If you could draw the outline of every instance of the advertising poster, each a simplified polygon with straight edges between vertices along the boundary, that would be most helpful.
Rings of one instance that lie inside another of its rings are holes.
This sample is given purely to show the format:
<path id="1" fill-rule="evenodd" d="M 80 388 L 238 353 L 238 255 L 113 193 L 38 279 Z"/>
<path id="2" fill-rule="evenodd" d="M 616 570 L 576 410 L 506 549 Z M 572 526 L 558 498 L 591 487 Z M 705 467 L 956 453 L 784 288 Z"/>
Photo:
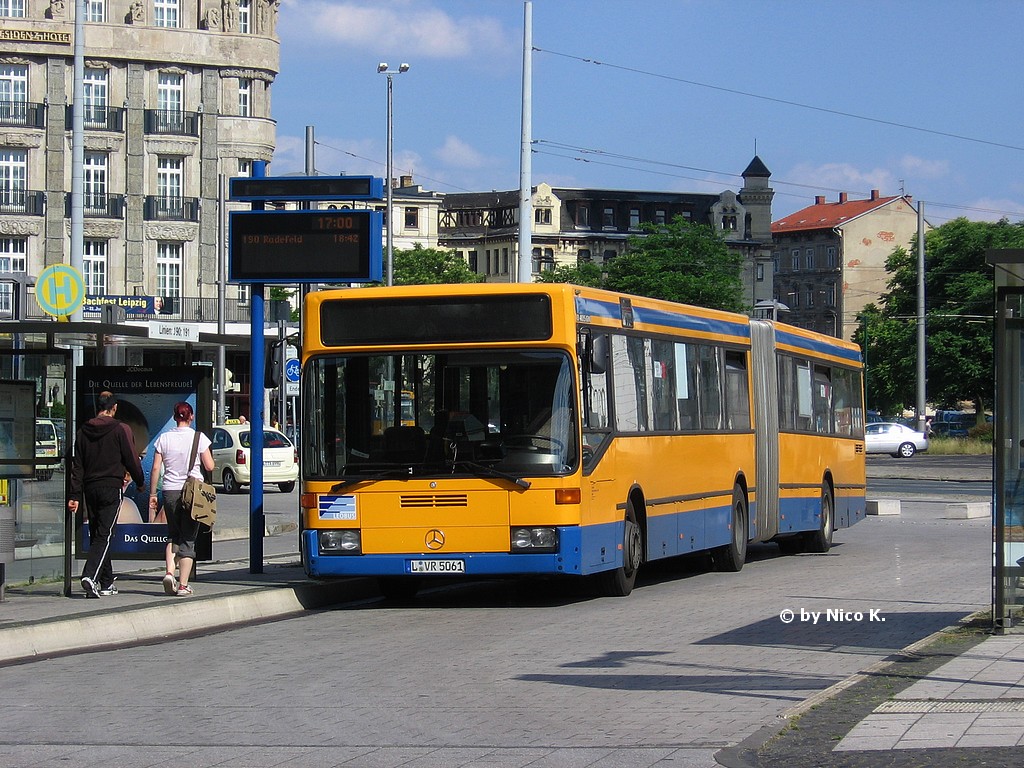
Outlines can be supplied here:
<path id="1" fill-rule="evenodd" d="M 17 381 L 5 380 L 0 382 L 0 478 L 33 478 L 35 473 L 35 383 L 31 381 Z"/>
<path id="2" fill-rule="evenodd" d="M 167 540 L 167 527 L 163 514 L 163 495 L 161 490 L 158 499 L 158 511 L 152 520 L 148 504 L 149 486 L 154 459 L 154 444 L 160 433 L 174 428 L 173 407 L 179 401 L 189 402 L 196 416 L 194 426 L 209 435 L 212 425 L 212 368 L 208 366 L 169 368 L 97 367 L 79 368 L 76 398 L 77 430 L 96 413 L 96 398 L 102 391 L 112 391 L 118 399 L 116 418 L 130 426 L 140 458 L 147 485 L 139 489 L 133 481 L 126 488 L 111 546 L 113 559 L 163 560 Z M 89 544 L 87 520 L 80 510 L 76 518 L 76 558 L 86 558 Z M 211 532 L 201 532 L 197 545 L 198 561 L 212 559 Z"/>

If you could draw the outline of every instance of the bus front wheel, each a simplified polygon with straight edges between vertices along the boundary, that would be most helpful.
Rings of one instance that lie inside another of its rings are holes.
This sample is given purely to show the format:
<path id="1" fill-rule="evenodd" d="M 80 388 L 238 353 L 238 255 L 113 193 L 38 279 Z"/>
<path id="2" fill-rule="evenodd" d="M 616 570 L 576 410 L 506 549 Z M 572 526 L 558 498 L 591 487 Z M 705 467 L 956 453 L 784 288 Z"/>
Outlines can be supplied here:
<path id="1" fill-rule="evenodd" d="M 623 566 L 600 574 L 602 595 L 616 597 L 629 596 L 634 586 L 639 568 L 643 561 L 643 550 L 642 529 L 638 523 L 632 501 L 627 501 L 625 514 L 623 544 Z"/>
<path id="2" fill-rule="evenodd" d="M 732 503 L 732 521 L 731 530 L 732 534 L 730 543 L 712 550 L 712 558 L 716 570 L 726 572 L 737 572 L 741 570 L 744 564 L 746 555 L 748 534 L 747 527 L 747 509 L 746 498 L 739 486 L 734 488 Z"/>

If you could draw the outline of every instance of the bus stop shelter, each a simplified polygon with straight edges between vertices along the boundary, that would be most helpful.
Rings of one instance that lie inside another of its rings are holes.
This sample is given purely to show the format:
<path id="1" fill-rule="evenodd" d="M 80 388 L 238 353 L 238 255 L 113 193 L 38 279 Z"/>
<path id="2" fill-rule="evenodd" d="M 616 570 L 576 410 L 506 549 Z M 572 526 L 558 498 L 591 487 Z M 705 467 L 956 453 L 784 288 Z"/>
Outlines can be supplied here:
<path id="1" fill-rule="evenodd" d="M 48 395 L 48 384 L 60 384 L 65 396 L 65 412 L 62 418 L 64 441 L 61 452 L 66 466 L 77 420 L 75 397 L 76 356 L 89 349 L 95 365 L 116 367 L 124 364 L 124 350 L 132 348 L 179 350 L 191 357 L 192 351 L 225 347 L 250 349 L 249 336 L 211 333 L 183 327 L 183 338 L 173 338 L 175 324 L 157 328 L 157 335 L 153 335 L 154 325 L 131 325 L 121 322 L 58 322 L 50 320 L 0 321 L 0 379 L 35 381 L 38 397 L 35 418 L 45 418 Z M 63 482 L 44 483 L 13 479 L 0 481 L 0 596 L 2 600 L 4 581 L 63 579 L 63 594 L 70 595 L 74 520 L 63 512 L 68 492 L 69 475 L 65 472 L 59 475 Z"/>
<path id="2" fill-rule="evenodd" d="M 995 362 L 993 547 L 993 624 L 996 633 L 1024 631 L 1024 249 L 997 249 L 986 252 L 986 260 L 994 269 L 996 319 L 994 344 Z"/>

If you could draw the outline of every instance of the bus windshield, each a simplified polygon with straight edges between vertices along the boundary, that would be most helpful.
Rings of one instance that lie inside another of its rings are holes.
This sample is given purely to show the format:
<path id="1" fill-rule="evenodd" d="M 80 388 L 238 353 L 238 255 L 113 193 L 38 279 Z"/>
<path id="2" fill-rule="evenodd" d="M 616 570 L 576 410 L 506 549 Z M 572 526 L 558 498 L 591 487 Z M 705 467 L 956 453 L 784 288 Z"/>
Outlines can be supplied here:
<path id="1" fill-rule="evenodd" d="M 573 367 L 568 354 L 559 351 L 486 350 L 398 354 L 325 355 L 310 360 L 303 377 L 306 402 L 318 404 L 308 412 L 309 435 L 318 437 L 303 441 L 303 471 L 308 480 L 349 479 L 366 475 L 421 477 L 479 474 L 482 469 L 518 476 L 550 476 L 570 473 L 576 468 L 579 454 Z"/>

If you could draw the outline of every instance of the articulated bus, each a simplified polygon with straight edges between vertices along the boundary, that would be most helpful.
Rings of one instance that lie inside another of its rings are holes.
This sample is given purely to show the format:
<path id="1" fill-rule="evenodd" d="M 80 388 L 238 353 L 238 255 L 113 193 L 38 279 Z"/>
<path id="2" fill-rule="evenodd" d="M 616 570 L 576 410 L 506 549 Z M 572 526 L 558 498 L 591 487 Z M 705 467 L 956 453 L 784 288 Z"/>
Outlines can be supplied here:
<path id="1" fill-rule="evenodd" d="M 865 514 L 865 458 L 861 355 L 856 345 L 794 327 L 735 314 L 568 285 L 480 284 L 314 291 L 306 297 L 302 356 L 303 438 L 300 548 L 309 577 L 376 576 L 386 596 L 411 596 L 430 577 L 592 576 L 604 595 L 629 595 L 642 563 L 706 550 L 718 570 L 740 571 L 750 543 L 774 541 L 785 551 L 826 552 L 836 529 L 851 526 Z"/>

